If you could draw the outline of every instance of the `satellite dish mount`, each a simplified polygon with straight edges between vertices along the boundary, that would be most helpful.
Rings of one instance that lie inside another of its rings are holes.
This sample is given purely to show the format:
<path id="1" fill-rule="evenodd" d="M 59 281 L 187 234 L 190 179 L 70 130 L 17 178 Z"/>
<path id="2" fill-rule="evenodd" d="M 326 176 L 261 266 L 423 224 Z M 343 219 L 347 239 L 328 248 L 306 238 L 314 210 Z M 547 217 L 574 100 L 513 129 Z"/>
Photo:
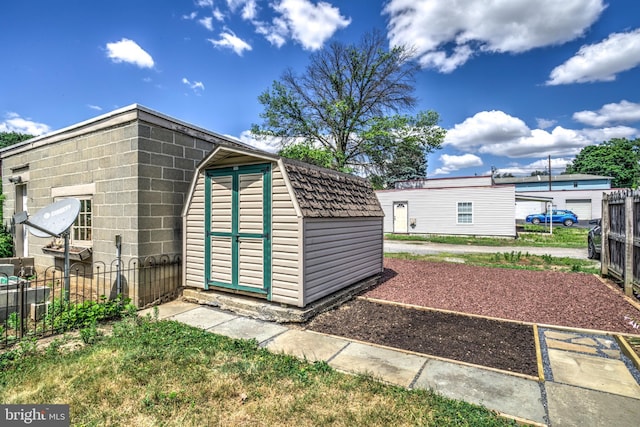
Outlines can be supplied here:
<path id="1" fill-rule="evenodd" d="M 73 198 L 67 198 L 51 204 L 37 212 L 31 219 L 26 211 L 17 213 L 13 216 L 15 224 L 24 224 L 28 226 L 31 234 L 38 237 L 51 237 L 64 238 L 64 271 L 65 301 L 69 301 L 70 287 L 70 271 L 69 251 L 70 227 L 75 222 L 80 210 L 80 200 Z"/>

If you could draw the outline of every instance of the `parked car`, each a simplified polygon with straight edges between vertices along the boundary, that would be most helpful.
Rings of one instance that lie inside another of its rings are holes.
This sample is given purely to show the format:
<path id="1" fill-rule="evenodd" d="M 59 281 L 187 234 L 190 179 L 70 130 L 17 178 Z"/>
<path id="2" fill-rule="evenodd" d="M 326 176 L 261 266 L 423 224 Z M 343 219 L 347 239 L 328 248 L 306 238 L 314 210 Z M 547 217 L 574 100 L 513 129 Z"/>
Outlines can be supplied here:
<path id="1" fill-rule="evenodd" d="M 601 219 L 595 219 L 588 221 L 592 226 L 588 233 L 587 241 L 588 247 L 588 259 L 599 259 L 601 255 L 602 242 L 601 229 Z"/>
<path id="2" fill-rule="evenodd" d="M 576 214 L 569 210 L 554 210 L 550 212 L 529 215 L 525 218 L 527 223 L 537 224 L 544 223 L 549 223 L 551 219 L 553 223 L 560 223 L 568 227 L 578 223 L 578 218 Z"/>

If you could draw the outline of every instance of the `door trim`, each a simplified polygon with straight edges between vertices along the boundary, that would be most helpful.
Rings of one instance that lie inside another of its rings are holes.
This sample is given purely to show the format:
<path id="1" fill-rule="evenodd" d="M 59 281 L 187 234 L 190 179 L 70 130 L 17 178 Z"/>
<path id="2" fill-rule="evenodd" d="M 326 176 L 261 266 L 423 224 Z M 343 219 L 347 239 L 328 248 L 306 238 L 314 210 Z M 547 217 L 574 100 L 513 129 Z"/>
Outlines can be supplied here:
<path id="1" fill-rule="evenodd" d="M 272 258 L 271 243 L 272 239 L 271 164 L 264 164 L 229 167 L 205 170 L 205 265 L 204 290 L 209 289 L 210 286 L 221 287 L 240 291 L 266 295 L 267 299 L 271 300 L 271 270 Z M 263 228 L 262 233 L 239 232 L 239 176 L 245 174 L 255 174 L 262 173 L 262 200 Z M 211 232 L 211 178 L 219 176 L 232 176 L 232 224 L 230 232 Z M 244 286 L 239 283 L 240 260 L 239 255 L 239 242 L 240 238 L 263 239 L 263 281 L 262 288 L 250 286 Z M 211 280 L 211 237 L 223 237 L 231 239 L 231 283 L 222 282 Z"/>

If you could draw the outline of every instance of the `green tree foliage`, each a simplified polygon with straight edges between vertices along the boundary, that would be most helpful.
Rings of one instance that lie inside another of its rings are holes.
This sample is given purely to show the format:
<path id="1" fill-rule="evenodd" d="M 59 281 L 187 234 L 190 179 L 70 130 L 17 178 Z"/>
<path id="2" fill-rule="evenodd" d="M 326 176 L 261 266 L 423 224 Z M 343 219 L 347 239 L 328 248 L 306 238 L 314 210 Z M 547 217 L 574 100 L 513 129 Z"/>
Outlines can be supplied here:
<path id="1" fill-rule="evenodd" d="M 362 165 L 364 169 L 368 170 L 370 178 L 375 188 L 393 188 L 396 181 L 424 178 L 427 176 L 427 155 L 436 149 L 440 148 L 445 135 L 446 131 L 438 126 L 439 116 L 435 111 L 420 112 L 417 116 L 402 116 L 398 115 L 376 119 L 370 129 L 362 134 L 364 140 L 363 151 L 369 161 L 369 165 Z"/>
<path id="2" fill-rule="evenodd" d="M 542 171 L 538 170 L 534 170 L 536 171 L 531 172 L 530 176 L 548 176 L 549 174 L 550 173 L 546 170 Z"/>
<path id="3" fill-rule="evenodd" d="M 0 148 L 6 147 L 26 140 L 34 137 L 32 135 L 27 134 L 23 134 L 16 132 L 0 132 Z"/>
<path id="4" fill-rule="evenodd" d="M 578 173 L 589 174 L 613 177 L 612 186 L 616 188 L 637 188 L 640 183 L 640 139 L 636 139 L 632 141 L 622 138 L 615 138 L 600 144 L 588 146 L 582 149 L 571 163 L 567 165 L 565 174 L 574 174 Z"/>
<path id="5" fill-rule="evenodd" d="M 330 167 L 340 170 L 354 166 L 370 165 L 370 138 L 374 128 L 384 129 L 379 124 L 388 117 L 415 106 L 416 100 L 413 95 L 414 76 L 418 69 L 410 51 L 404 47 L 387 48 L 387 42 L 382 33 L 376 31 L 365 34 L 359 45 L 346 45 L 335 41 L 326 48 L 311 55 L 309 64 L 303 74 L 297 75 L 290 69 L 286 70 L 279 81 L 274 81 L 271 87 L 257 98 L 264 108 L 261 125 L 252 124 L 252 133 L 258 138 L 279 137 L 284 147 L 304 141 L 307 148 L 320 147 L 322 151 L 332 155 Z M 411 119 L 406 118 L 407 125 Z"/>
<path id="6" fill-rule="evenodd" d="M 331 168 L 333 164 L 333 155 L 330 151 L 323 147 L 318 148 L 313 146 L 310 142 L 303 142 L 296 144 L 291 144 L 281 149 L 278 154 L 283 157 L 299 160 L 308 163 L 327 168 Z"/>

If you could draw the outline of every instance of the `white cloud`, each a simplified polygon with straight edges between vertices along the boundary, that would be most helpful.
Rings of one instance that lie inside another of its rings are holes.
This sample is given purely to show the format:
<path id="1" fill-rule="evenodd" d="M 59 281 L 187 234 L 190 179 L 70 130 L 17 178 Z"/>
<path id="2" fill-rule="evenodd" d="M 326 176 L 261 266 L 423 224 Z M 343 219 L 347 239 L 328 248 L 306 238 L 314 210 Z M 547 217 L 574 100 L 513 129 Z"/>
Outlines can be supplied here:
<path id="1" fill-rule="evenodd" d="M 626 126 L 614 126 L 616 127 L 611 127 L 588 129 L 584 129 L 579 132 L 583 135 L 595 143 L 603 142 L 615 138 L 633 138 L 640 137 L 640 132 L 638 129 Z"/>
<path id="2" fill-rule="evenodd" d="M 281 0 L 273 4 L 274 10 L 281 15 L 287 26 L 292 38 L 299 43 L 307 50 L 316 50 L 322 48 L 323 44 L 327 40 L 338 30 L 346 27 L 351 23 L 351 19 L 342 16 L 339 9 L 326 2 L 321 2 L 314 4 L 309 0 Z"/>
<path id="3" fill-rule="evenodd" d="M 622 126 L 602 128 L 591 128 L 576 130 L 557 126 L 550 131 L 542 129 L 531 129 L 520 119 L 509 115 L 501 111 L 483 111 L 465 120 L 448 131 L 445 137 L 444 145 L 466 152 L 504 156 L 512 158 L 558 156 L 572 156 L 578 153 L 583 147 L 613 138 L 622 137 L 628 138 L 640 135 L 638 129 Z"/>
<path id="4" fill-rule="evenodd" d="M 214 5 L 213 0 L 197 0 L 195 4 L 199 7 L 207 7 L 212 8 Z"/>
<path id="5" fill-rule="evenodd" d="M 197 16 L 197 12 L 194 11 L 187 15 L 183 15 L 182 18 L 182 19 L 189 20 L 194 20 Z"/>
<path id="6" fill-rule="evenodd" d="M 36 122 L 28 118 L 22 118 L 19 114 L 12 112 L 5 114 L 5 120 L 0 123 L 0 132 L 13 132 L 38 136 L 50 132 L 51 128 L 45 124 Z"/>
<path id="7" fill-rule="evenodd" d="M 251 21 L 255 19 L 257 15 L 257 5 L 255 0 L 247 0 L 242 9 L 242 13 L 241 14 L 243 19 L 246 20 Z"/>
<path id="8" fill-rule="evenodd" d="M 538 128 L 543 129 L 549 128 L 557 123 L 557 121 L 555 120 L 540 118 L 536 118 L 536 120 Z"/>
<path id="9" fill-rule="evenodd" d="M 582 46 L 577 54 L 561 65 L 553 69 L 550 75 L 550 79 L 545 84 L 554 85 L 603 81 L 612 81 L 616 79 L 616 74 L 631 69 L 640 65 L 640 29 L 631 32 L 611 34 L 608 38 L 599 43 Z"/>
<path id="10" fill-rule="evenodd" d="M 204 85 L 201 81 L 196 81 L 192 82 L 186 78 L 183 77 L 181 82 L 191 88 L 194 92 L 198 94 L 201 93 L 198 91 L 204 91 L 205 89 Z"/>
<path id="11" fill-rule="evenodd" d="M 453 71 L 479 52 L 506 53 L 520 53 L 539 47 L 560 44 L 578 38 L 595 22 L 606 7 L 602 0 L 508 0 L 488 0 L 482 1 L 468 0 L 390 0 L 382 12 L 389 16 L 389 38 L 392 45 L 406 45 L 415 49 L 419 62 L 424 68 L 433 68 L 445 73 Z"/>
<path id="12" fill-rule="evenodd" d="M 100 111 L 104 110 L 102 108 L 102 107 L 96 105 L 88 104 L 87 107 L 93 110 Z"/>
<path id="13" fill-rule="evenodd" d="M 513 163 L 504 167 L 497 168 L 496 173 L 504 174 L 509 173 L 515 176 L 521 175 L 530 176 L 533 171 L 546 171 L 549 167 L 549 158 L 545 158 L 526 164 Z M 558 174 L 564 172 L 566 169 L 567 164 L 571 162 L 574 159 L 570 157 L 563 157 L 561 158 L 551 158 L 551 166 L 552 174 Z"/>
<path id="14" fill-rule="evenodd" d="M 209 16 L 198 20 L 198 22 L 208 30 L 211 31 L 213 31 L 213 26 L 212 22 L 213 18 Z"/>
<path id="15" fill-rule="evenodd" d="M 283 46 L 286 42 L 289 35 L 289 30 L 286 21 L 281 18 L 277 17 L 273 19 L 271 26 L 267 24 L 260 22 L 253 22 L 256 27 L 256 32 L 259 34 L 264 35 L 267 40 L 273 45 L 279 48 Z"/>
<path id="16" fill-rule="evenodd" d="M 225 18 L 225 15 L 217 8 L 213 10 L 213 15 L 216 20 L 220 22 L 223 22 Z"/>
<path id="17" fill-rule="evenodd" d="M 251 131 L 247 130 L 243 131 L 238 139 L 242 142 L 249 145 L 254 147 L 254 148 L 272 153 L 277 153 L 281 146 L 281 140 L 278 138 L 272 137 L 256 138 L 254 134 Z"/>
<path id="18" fill-rule="evenodd" d="M 573 119 L 579 122 L 592 126 L 604 126 L 612 123 L 631 122 L 640 122 L 640 104 L 623 100 L 619 103 L 615 103 L 605 104 L 599 111 L 592 111 L 586 110 L 574 113 L 573 115 Z"/>
<path id="19" fill-rule="evenodd" d="M 154 68 L 154 59 L 134 41 L 124 38 L 119 41 L 120 42 L 107 43 L 106 47 L 107 51 L 107 55 L 113 62 L 118 63 L 124 62 L 133 64 L 141 68 Z"/>
<path id="20" fill-rule="evenodd" d="M 247 43 L 243 40 L 237 37 L 232 31 L 226 29 L 220 34 L 220 38 L 218 40 L 210 39 L 207 40 L 214 46 L 220 48 L 227 48 L 233 50 L 237 55 L 242 56 L 245 51 L 251 51 L 252 47 Z"/>
<path id="21" fill-rule="evenodd" d="M 460 124 L 456 124 L 453 129 L 448 130 L 444 142 L 445 145 L 452 145 L 459 149 L 476 149 L 487 144 L 494 144 L 513 141 L 530 135 L 531 131 L 522 120 L 511 116 L 501 111 L 492 110 L 480 112 L 465 120 Z"/>
<path id="22" fill-rule="evenodd" d="M 450 155 L 444 154 L 439 157 L 440 162 L 442 163 L 442 167 L 435 170 L 433 175 L 445 175 L 458 170 L 471 167 L 483 166 L 481 158 L 475 155 L 467 153 L 463 155 Z"/>

